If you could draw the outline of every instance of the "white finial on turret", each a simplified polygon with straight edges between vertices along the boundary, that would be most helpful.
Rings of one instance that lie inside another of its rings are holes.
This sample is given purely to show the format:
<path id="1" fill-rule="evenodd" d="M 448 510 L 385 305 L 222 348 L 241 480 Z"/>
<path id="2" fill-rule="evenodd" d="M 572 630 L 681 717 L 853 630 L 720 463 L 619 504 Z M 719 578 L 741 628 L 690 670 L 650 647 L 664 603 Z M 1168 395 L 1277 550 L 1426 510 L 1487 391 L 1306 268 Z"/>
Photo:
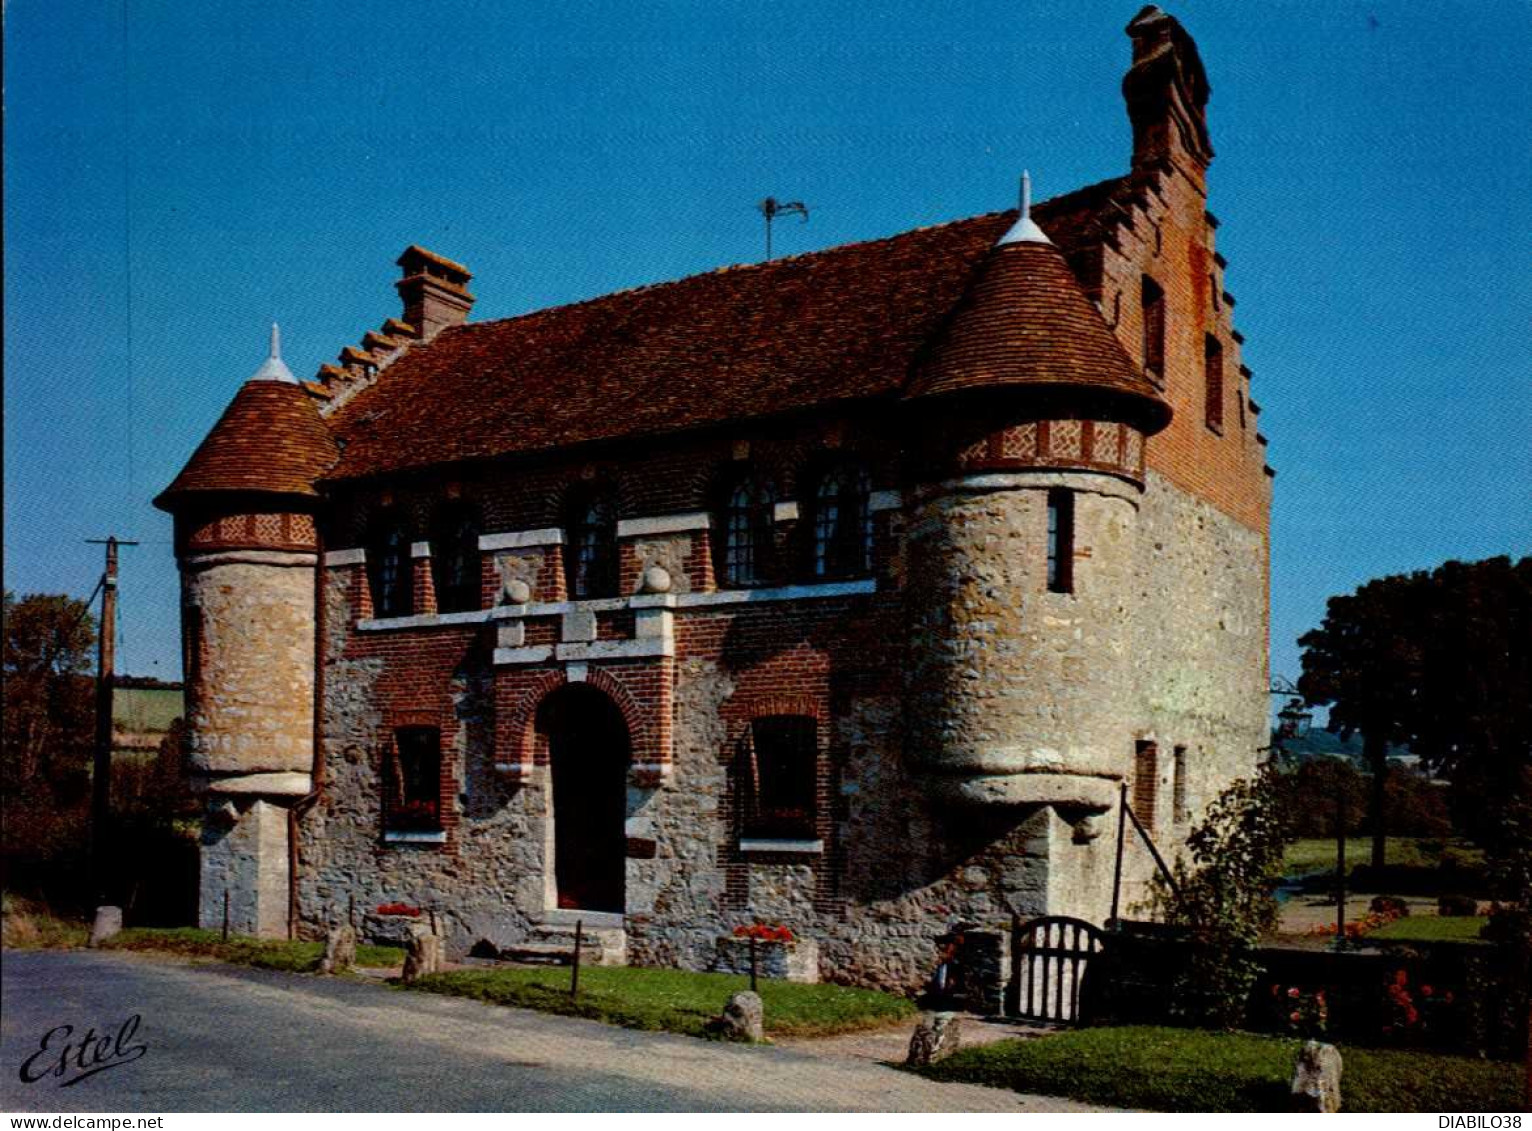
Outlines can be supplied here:
<path id="1" fill-rule="evenodd" d="M 251 380 L 264 380 L 281 381 L 297 384 L 297 379 L 281 359 L 280 332 L 278 324 L 274 322 L 271 328 L 269 356 L 257 372 L 252 376 Z"/>
<path id="2" fill-rule="evenodd" d="M 1021 180 L 1020 207 L 1018 219 L 1008 231 L 998 240 L 997 246 L 1018 243 L 1039 243 L 1048 244 L 1052 242 L 1031 218 L 1031 186 L 1029 172 L 1024 171 Z"/>

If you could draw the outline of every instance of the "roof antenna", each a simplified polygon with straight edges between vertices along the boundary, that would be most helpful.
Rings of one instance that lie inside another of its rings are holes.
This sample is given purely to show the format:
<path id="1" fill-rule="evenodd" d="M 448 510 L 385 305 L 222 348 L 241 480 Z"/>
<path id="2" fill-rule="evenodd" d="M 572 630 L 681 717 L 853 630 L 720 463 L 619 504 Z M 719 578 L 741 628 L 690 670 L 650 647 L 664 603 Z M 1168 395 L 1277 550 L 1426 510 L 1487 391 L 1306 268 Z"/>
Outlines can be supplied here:
<path id="1" fill-rule="evenodd" d="M 804 202 L 779 202 L 773 197 L 767 197 L 757 206 L 765 218 L 766 252 L 766 260 L 772 259 L 772 224 L 777 215 L 796 214 L 800 216 L 802 222 L 807 222 L 809 212 Z"/>
<path id="2" fill-rule="evenodd" d="M 265 380 L 286 382 L 296 384 L 297 380 L 281 358 L 280 328 L 274 321 L 271 328 L 269 356 L 257 372 L 252 376 L 251 380 Z"/>
<path id="3" fill-rule="evenodd" d="M 997 246 L 1018 243 L 1039 243 L 1048 244 L 1052 242 L 1031 218 L 1031 185 L 1029 172 L 1024 171 L 1021 178 L 1019 215 L 1015 223 L 999 240 Z"/>

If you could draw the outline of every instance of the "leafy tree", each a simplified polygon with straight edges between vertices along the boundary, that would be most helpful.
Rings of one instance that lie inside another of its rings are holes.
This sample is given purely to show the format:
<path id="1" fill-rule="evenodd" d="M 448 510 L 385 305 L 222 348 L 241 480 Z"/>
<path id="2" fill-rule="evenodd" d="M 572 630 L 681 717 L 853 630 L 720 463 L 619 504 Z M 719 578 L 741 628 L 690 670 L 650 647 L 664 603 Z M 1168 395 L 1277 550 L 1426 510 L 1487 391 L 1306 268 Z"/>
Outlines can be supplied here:
<path id="1" fill-rule="evenodd" d="M 1370 811 L 1373 868 L 1383 868 L 1385 861 L 1388 746 L 1403 744 L 1411 738 L 1414 697 L 1421 682 L 1423 625 L 1421 620 L 1424 574 L 1371 580 L 1351 595 L 1331 597 L 1323 625 L 1301 637 L 1303 673 L 1297 686 L 1308 702 L 1331 705 L 1328 728 L 1348 740 L 1358 731 L 1363 737 L 1363 759 L 1372 776 Z"/>
<path id="2" fill-rule="evenodd" d="M 92 740 L 93 708 L 88 672 L 95 640 L 95 622 L 85 602 L 65 595 L 29 594 L 18 601 L 8 589 L 4 594 L 3 670 L 4 674 L 4 782 L 9 789 L 34 780 L 56 784 L 79 763 Z"/>
<path id="3" fill-rule="evenodd" d="M 1524 846 L 1516 813 L 1532 796 L 1532 560 L 1501 557 L 1472 563 L 1449 562 L 1432 571 L 1383 578 L 1367 583 L 1350 596 L 1331 598 L 1323 626 L 1302 637 L 1304 674 L 1298 686 L 1311 701 L 1332 704 L 1330 729 L 1364 734 L 1364 748 L 1406 743 L 1432 770 L 1450 777 L 1463 828 L 1486 848 L 1492 861 L 1513 858 Z M 1381 859 L 1382 822 L 1374 816 L 1374 863 Z"/>
<path id="4" fill-rule="evenodd" d="M 1278 910 L 1274 892 L 1282 877 L 1284 846 L 1291 837 L 1280 785 L 1273 770 L 1264 767 L 1255 779 L 1234 781 L 1213 803 L 1186 841 L 1191 862 L 1179 857 L 1172 870 L 1174 885 L 1157 874 L 1151 888 L 1152 903 L 1167 923 L 1187 929 L 1190 950 L 1188 964 L 1176 987 L 1177 1010 L 1194 1023 L 1234 1029 L 1243 1020 L 1249 995 L 1261 968 L 1253 953 L 1261 938 L 1275 926 Z"/>

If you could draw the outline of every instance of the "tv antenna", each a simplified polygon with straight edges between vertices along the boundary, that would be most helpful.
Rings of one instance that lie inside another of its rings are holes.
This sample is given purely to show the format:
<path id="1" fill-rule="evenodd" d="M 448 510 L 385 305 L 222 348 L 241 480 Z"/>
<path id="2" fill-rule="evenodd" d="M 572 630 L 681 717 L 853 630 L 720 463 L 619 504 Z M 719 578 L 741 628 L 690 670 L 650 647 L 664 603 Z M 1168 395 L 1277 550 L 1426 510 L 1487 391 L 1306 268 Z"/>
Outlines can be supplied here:
<path id="1" fill-rule="evenodd" d="M 799 215 L 802 222 L 807 222 L 809 213 L 806 205 L 802 201 L 782 202 L 773 197 L 767 197 L 757 205 L 765 220 L 766 260 L 772 259 L 772 225 L 775 218 L 780 215 L 793 214 Z"/>

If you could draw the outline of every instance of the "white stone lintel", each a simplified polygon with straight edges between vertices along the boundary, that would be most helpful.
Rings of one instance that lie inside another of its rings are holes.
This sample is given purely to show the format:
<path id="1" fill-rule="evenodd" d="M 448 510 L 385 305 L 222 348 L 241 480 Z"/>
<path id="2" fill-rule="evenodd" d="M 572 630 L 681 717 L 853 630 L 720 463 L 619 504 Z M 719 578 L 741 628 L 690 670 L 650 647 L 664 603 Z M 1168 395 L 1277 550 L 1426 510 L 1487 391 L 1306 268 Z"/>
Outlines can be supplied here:
<path id="1" fill-rule="evenodd" d="M 652 516 L 619 520 L 616 532 L 618 538 L 640 537 L 711 529 L 711 516 L 706 511 Z"/>
<path id="2" fill-rule="evenodd" d="M 226 564 L 250 564 L 281 567 L 296 567 L 313 569 L 320 557 L 315 551 L 284 551 L 246 548 L 190 555 L 181 559 L 181 569 L 192 570 Z"/>
<path id="3" fill-rule="evenodd" d="M 674 656 L 674 639 L 655 638 L 620 640 L 600 640 L 591 642 L 561 643 L 555 648 L 555 658 L 562 662 L 583 662 L 632 659 Z"/>
<path id="4" fill-rule="evenodd" d="M 799 503 L 795 500 L 788 500 L 775 503 L 773 509 L 773 521 L 779 523 L 793 521 L 799 519 Z"/>
<path id="5" fill-rule="evenodd" d="M 840 597 L 876 593 L 876 581 L 872 577 L 853 581 L 753 589 L 729 589 L 706 593 L 691 593 L 678 595 L 677 604 L 681 607 L 691 607 Z"/>
<path id="6" fill-rule="evenodd" d="M 542 528 L 530 530 L 505 532 L 479 536 L 479 547 L 481 551 L 509 550 L 552 545 L 561 545 L 565 542 L 564 531 L 560 528 Z"/>
<path id="7" fill-rule="evenodd" d="M 481 623 L 488 619 L 490 610 L 471 610 L 462 612 L 387 618 L 364 619 L 357 623 L 357 631 L 376 631 L 461 626 Z"/>
<path id="8" fill-rule="evenodd" d="M 535 664 L 544 663 L 553 658 L 553 645 L 535 645 L 516 648 L 496 648 L 493 654 L 493 663 L 498 666 Z"/>
<path id="9" fill-rule="evenodd" d="M 443 831 L 420 831 L 386 830 L 383 834 L 383 840 L 387 843 L 420 844 L 441 844 L 446 842 L 447 834 Z"/>
<path id="10" fill-rule="evenodd" d="M 657 763 L 635 763 L 629 765 L 629 773 L 648 774 L 656 775 L 663 780 L 669 780 L 673 773 L 673 764 L 669 762 Z"/>
<path id="11" fill-rule="evenodd" d="M 676 595 L 671 593 L 638 594 L 628 599 L 627 606 L 635 610 L 656 609 L 672 609 L 676 607 Z"/>
<path id="12" fill-rule="evenodd" d="M 430 543 L 427 541 L 418 541 L 411 544 L 411 554 L 412 558 L 430 558 L 432 554 Z"/>
<path id="13" fill-rule="evenodd" d="M 875 512 L 898 509 L 902 506 L 902 496 L 899 490 L 883 490 L 871 492 L 868 497 L 868 511 Z"/>
<path id="14" fill-rule="evenodd" d="M 366 561 L 366 552 L 364 547 L 357 547 L 327 551 L 324 556 L 324 566 L 334 568 L 363 565 Z"/>
<path id="15" fill-rule="evenodd" d="M 260 794 L 303 797 L 312 791 L 312 778 L 309 774 L 297 772 L 267 772 L 209 779 L 206 788 L 210 793 L 231 794 Z"/>
<path id="16" fill-rule="evenodd" d="M 809 855 L 814 854 L 823 854 L 825 844 L 819 839 L 741 839 L 739 843 L 740 851 L 748 853 L 784 853 Z"/>

